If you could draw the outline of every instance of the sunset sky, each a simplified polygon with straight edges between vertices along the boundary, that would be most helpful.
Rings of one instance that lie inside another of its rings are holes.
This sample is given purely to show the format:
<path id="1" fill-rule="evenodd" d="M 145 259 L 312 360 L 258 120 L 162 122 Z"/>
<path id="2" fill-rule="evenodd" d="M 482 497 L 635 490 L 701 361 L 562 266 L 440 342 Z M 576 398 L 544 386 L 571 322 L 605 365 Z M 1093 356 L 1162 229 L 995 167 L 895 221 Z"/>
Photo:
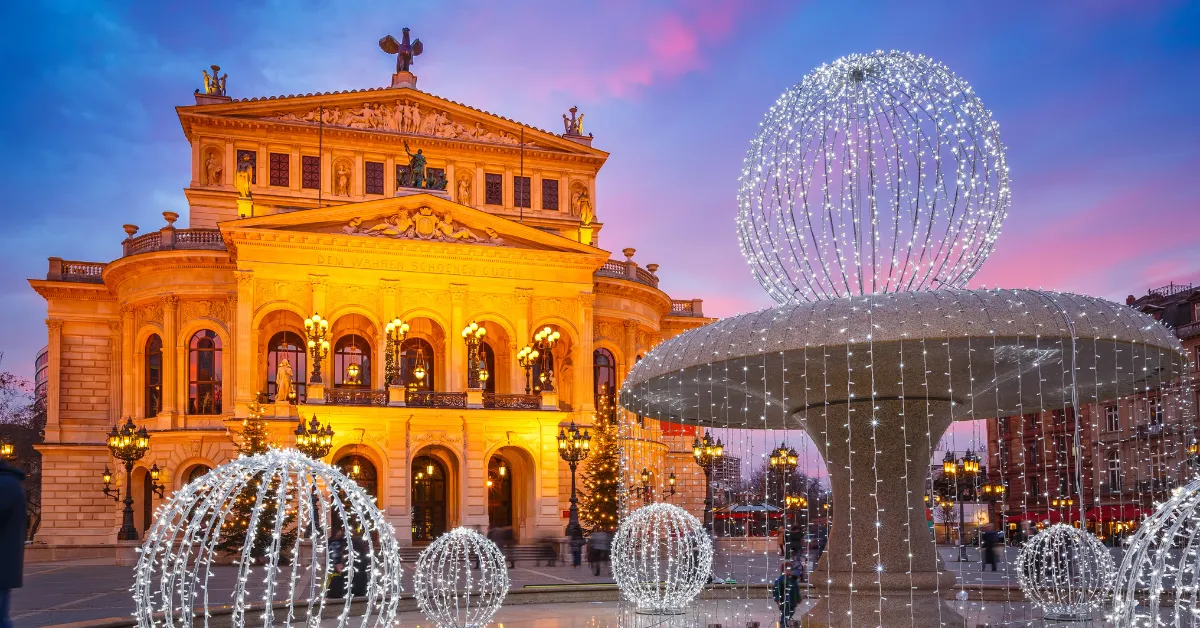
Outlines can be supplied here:
<path id="1" fill-rule="evenodd" d="M 422 90 L 560 133 L 562 112 L 579 105 L 597 147 L 612 154 L 599 179 L 596 212 L 605 225 L 600 244 L 611 252 L 634 246 L 638 262 L 661 264 L 662 285 L 674 298 L 703 298 L 705 313 L 722 317 L 769 304 L 738 252 L 733 224 L 737 175 L 751 135 L 776 96 L 819 64 L 847 54 L 882 49 L 911 50 L 940 60 L 971 84 L 999 122 L 1012 173 L 1013 204 L 998 246 L 973 285 L 1054 288 L 1119 299 L 1165 283 L 1200 280 L 1200 129 L 1195 106 L 1200 93 L 1200 4 L 1111 0 L 1080 2 L 767 2 L 700 0 L 641 2 L 278 2 L 197 3 L 33 2 L 9 5 L 0 43 L 6 70 L 0 145 L 7 183 L 0 240 L 0 291 L 8 313 L 0 332 L 1 369 L 30 376 L 35 352 L 45 344 L 45 305 L 25 280 L 45 276 L 47 256 L 103 262 L 119 256 L 123 222 L 157 230 L 164 210 L 185 212 L 190 152 L 173 107 L 192 103 L 204 67 L 219 63 L 236 98 L 383 86 L 389 81 L 393 61 L 375 43 L 407 25 L 426 47 L 414 66 Z"/>

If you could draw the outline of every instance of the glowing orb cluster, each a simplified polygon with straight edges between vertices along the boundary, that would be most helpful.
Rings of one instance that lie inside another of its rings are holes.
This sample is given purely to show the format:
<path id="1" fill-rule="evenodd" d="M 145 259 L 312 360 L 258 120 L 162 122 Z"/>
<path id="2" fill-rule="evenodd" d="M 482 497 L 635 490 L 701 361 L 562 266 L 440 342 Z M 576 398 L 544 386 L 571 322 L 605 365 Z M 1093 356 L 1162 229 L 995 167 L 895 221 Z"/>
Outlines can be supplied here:
<path id="1" fill-rule="evenodd" d="M 611 557 L 613 575 L 625 598 L 636 604 L 638 612 L 650 614 L 679 614 L 698 594 L 712 573 L 713 549 L 712 541 L 700 521 L 679 506 L 664 502 L 657 502 L 637 509 L 621 522 L 612 544 Z"/>
<path id="2" fill-rule="evenodd" d="M 218 467 L 175 492 L 158 513 L 140 551 L 133 588 L 138 626 L 193 626 L 193 619 L 204 622 L 211 609 L 232 605 L 231 625 L 320 624 L 334 619 L 339 627 L 350 621 L 351 597 L 326 598 L 337 564 L 343 564 L 345 583 L 366 577 L 366 597 L 361 606 L 356 605 L 354 623 L 363 626 L 393 626 L 401 587 L 401 569 L 393 528 L 363 488 L 331 466 L 292 450 L 271 450 L 266 453 L 241 457 Z M 231 558 L 217 547 L 228 544 L 231 527 L 239 528 L 243 531 L 234 536 L 235 551 Z M 235 570 L 232 595 L 212 593 L 229 581 L 229 569 Z M 233 558 L 232 568 L 219 564 Z"/>
<path id="3" fill-rule="evenodd" d="M 1142 521 L 1136 532 L 1128 541 L 1125 554 L 1116 579 L 1112 615 L 1109 619 L 1114 625 L 1134 627 L 1176 627 L 1200 625 L 1200 478 L 1179 489 L 1151 515 Z"/>
<path id="4" fill-rule="evenodd" d="M 421 611 L 440 628 L 481 628 L 487 625 L 501 606 L 509 589 L 509 579 L 505 557 L 496 544 L 473 530 L 459 527 L 439 537 L 420 554 L 414 573 L 414 594 Z"/>
<path id="5" fill-rule="evenodd" d="M 1010 204 L 1009 175 L 997 125 L 970 86 L 939 62 L 907 52 L 879 52 L 846 56 L 811 72 L 802 82 L 784 92 L 766 114 L 748 152 L 740 179 L 737 226 L 742 249 L 756 277 L 773 299 L 782 304 L 854 295 L 965 286 L 991 252 Z"/>
<path id="6" fill-rule="evenodd" d="M 1092 534 L 1069 525 L 1059 523 L 1048 527 L 1034 536 L 1021 548 L 1017 558 L 1018 584 L 1028 600 L 1043 610 L 1047 619 L 1085 619 L 1107 602 L 1115 574 L 1114 563 L 1107 548 Z"/>

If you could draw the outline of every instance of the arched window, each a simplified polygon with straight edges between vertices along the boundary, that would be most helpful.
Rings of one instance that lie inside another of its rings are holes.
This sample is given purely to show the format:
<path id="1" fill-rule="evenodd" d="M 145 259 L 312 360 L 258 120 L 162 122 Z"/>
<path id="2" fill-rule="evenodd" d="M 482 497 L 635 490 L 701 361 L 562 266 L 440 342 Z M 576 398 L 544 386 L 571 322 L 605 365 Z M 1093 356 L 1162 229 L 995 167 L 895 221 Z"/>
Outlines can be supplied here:
<path id="1" fill-rule="evenodd" d="M 375 465 L 367 458 L 358 454 L 350 454 L 339 459 L 335 464 L 343 474 L 352 479 L 364 489 L 371 497 L 377 497 L 377 471 Z"/>
<path id="2" fill-rule="evenodd" d="M 435 385 L 434 376 L 435 371 L 434 354 L 431 343 L 422 338 L 407 338 L 402 345 L 402 357 L 404 382 L 412 390 L 434 390 Z M 424 378 L 416 377 L 418 365 L 424 371 Z"/>
<path id="3" fill-rule="evenodd" d="M 340 387 L 369 387 L 371 380 L 370 357 L 370 346 L 364 338 L 356 334 L 348 334 L 340 337 L 335 345 L 333 367 L 334 385 Z"/>
<path id="4" fill-rule="evenodd" d="M 306 344 L 299 334 L 289 331 L 275 333 L 268 344 L 267 361 L 267 394 L 269 398 L 279 402 L 288 401 L 284 399 L 275 399 L 276 393 L 276 379 L 279 365 L 282 360 L 287 360 L 292 368 L 293 376 L 292 387 L 295 394 L 295 401 L 299 403 L 305 401 L 306 366 Z"/>
<path id="5" fill-rule="evenodd" d="M 615 393 L 616 381 L 616 364 L 614 356 L 608 349 L 601 348 L 595 350 L 593 354 L 594 395 L 597 405 L 602 395 L 609 395 Z"/>
<path id="6" fill-rule="evenodd" d="M 188 471 L 186 479 L 186 483 L 189 484 L 208 473 L 211 469 L 207 466 L 203 464 L 197 464 Z"/>
<path id="7" fill-rule="evenodd" d="M 189 395 L 188 414 L 211 415 L 222 414 L 222 344 L 219 336 L 211 330 L 200 330 L 192 336 L 189 347 L 188 368 Z"/>
<path id="8" fill-rule="evenodd" d="M 485 392 L 492 393 L 496 393 L 496 382 L 498 379 L 498 375 L 496 371 L 496 363 L 494 349 L 485 341 L 481 346 L 481 350 L 486 368 L 489 375 L 483 386 Z"/>
<path id="9" fill-rule="evenodd" d="M 161 338 L 155 333 L 147 339 L 144 356 L 144 418 L 154 418 L 161 409 L 162 403 L 162 363 L 163 355 Z"/>

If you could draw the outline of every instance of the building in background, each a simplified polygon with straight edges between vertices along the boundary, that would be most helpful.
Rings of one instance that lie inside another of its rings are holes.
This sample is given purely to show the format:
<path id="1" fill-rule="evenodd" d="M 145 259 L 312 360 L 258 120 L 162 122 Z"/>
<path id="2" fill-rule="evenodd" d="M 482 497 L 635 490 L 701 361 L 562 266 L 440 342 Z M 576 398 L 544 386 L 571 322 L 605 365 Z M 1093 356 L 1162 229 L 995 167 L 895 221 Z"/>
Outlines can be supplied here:
<path id="1" fill-rule="evenodd" d="M 298 421 L 317 417 L 336 432 L 329 463 L 360 468 L 358 479 L 386 513 L 403 543 L 424 542 L 454 527 L 511 526 L 519 543 L 563 535 L 571 481 L 567 464 L 560 459 L 555 437 L 566 424 L 592 425 L 597 394 L 614 392 L 635 362 L 660 341 L 708 322 L 699 299 L 673 299 L 659 287 L 658 264 L 637 264 L 632 248 L 616 259 L 598 246 L 602 217 L 618 214 L 600 202 L 595 176 L 608 158 L 571 118 L 560 135 L 415 89 L 415 77 L 398 72 L 390 88 L 238 100 L 225 95 L 223 82 L 195 95 L 195 104 L 176 109 L 192 158 L 184 228 L 174 212 L 164 212 L 165 225 L 146 231 L 127 224 L 120 258 L 102 263 L 50 257 L 47 276 L 29 282 L 47 302 L 46 386 L 48 401 L 41 541 L 71 545 L 113 543 L 121 515 L 101 493 L 101 472 L 113 463 L 104 439 L 113 424 L 129 417 L 151 433 L 150 450 L 133 472 L 136 528 L 144 534 L 156 504 L 148 469 L 160 468 L 167 494 L 235 455 L 226 427 L 239 426 L 251 403 L 264 400 L 274 441 L 290 445 Z M 645 446 L 648 467 L 658 471 L 657 482 L 692 473 L 691 438 L 645 419 L 631 437 Z M 315 313 L 328 321 L 329 354 L 319 362 L 323 383 L 316 386 L 305 321 Z M 560 334 L 544 363 L 526 369 L 518 354 L 544 328 Z M 396 378 L 389 377 L 387 323 L 399 318 L 410 326 Z M 469 355 L 461 330 L 473 323 L 487 331 L 476 355 Z M 679 497 L 695 514 L 702 512 L 702 492 L 693 484 Z M 472 360 L 480 360 L 489 377 L 477 383 L 468 379 Z"/>
<path id="2" fill-rule="evenodd" d="M 34 370 L 34 392 L 35 396 L 40 397 L 45 396 L 47 388 L 49 360 L 49 347 L 47 346 L 39 350 L 35 357 Z"/>

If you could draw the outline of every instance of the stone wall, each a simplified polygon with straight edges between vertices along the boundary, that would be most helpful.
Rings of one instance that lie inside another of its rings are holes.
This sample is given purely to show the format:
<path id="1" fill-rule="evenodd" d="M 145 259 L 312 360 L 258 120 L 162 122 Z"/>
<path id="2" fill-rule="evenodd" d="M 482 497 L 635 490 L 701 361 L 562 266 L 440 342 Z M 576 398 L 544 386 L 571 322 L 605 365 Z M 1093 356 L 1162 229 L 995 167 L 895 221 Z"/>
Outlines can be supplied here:
<path id="1" fill-rule="evenodd" d="M 109 411 L 110 371 L 112 363 L 112 346 L 109 338 L 63 334 L 62 344 L 61 392 L 59 400 L 61 416 L 73 418 L 107 418 Z"/>

